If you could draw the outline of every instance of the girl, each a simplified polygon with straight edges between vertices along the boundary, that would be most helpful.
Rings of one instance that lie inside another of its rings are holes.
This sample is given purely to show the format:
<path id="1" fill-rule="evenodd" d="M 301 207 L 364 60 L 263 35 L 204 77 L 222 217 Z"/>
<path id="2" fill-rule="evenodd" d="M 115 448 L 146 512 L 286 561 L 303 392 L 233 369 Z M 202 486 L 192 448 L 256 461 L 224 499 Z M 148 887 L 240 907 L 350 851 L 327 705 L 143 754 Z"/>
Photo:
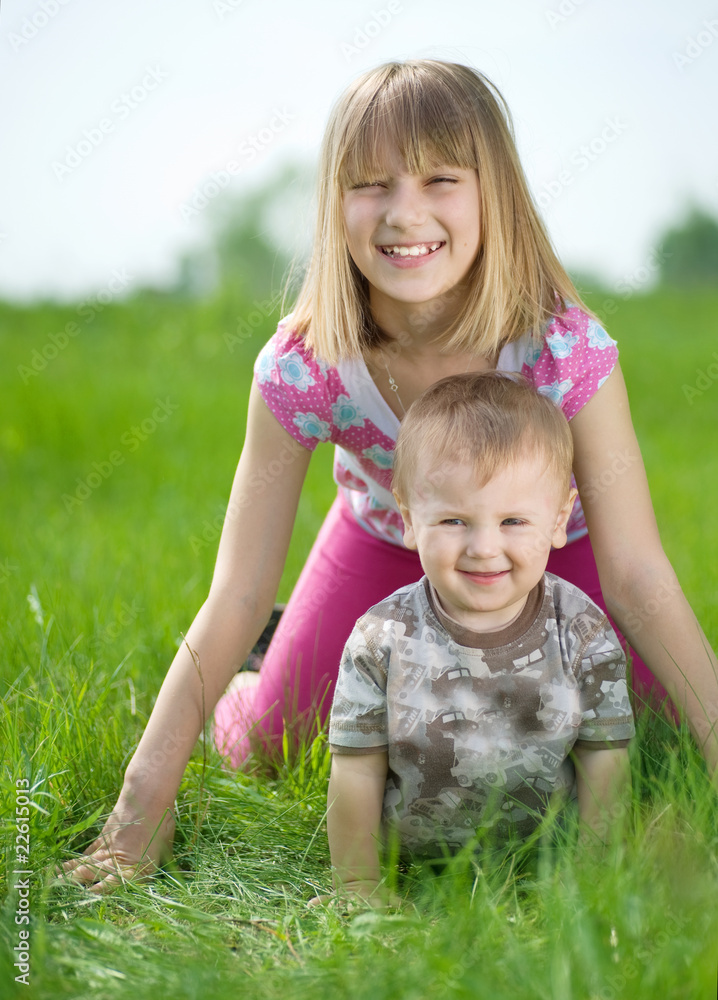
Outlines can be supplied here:
<path id="1" fill-rule="evenodd" d="M 341 98 L 331 117 L 320 158 L 318 222 L 313 256 L 293 314 L 286 318 L 259 356 L 250 401 L 245 443 L 234 482 L 210 593 L 167 674 L 143 737 L 128 767 L 120 797 L 99 839 L 65 869 L 100 892 L 155 863 L 172 840 L 172 804 L 192 748 L 213 705 L 217 745 L 237 765 L 256 742 L 270 747 L 280 738 L 285 721 L 301 733 L 328 713 L 342 648 L 357 617 L 384 596 L 423 575 L 417 555 L 402 546 L 402 521 L 390 493 L 393 444 L 404 411 L 424 389 L 446 375 L 496 368 L 523 372 L 541 392 L 553 397 L 569 419 L 575 446 L 574 472 L 581 499 L 568 524 L 569 545 L 552 553 L 547 569 L 578 586 L 612 614 L 616 625 L 684 712 L 711 765 L 718 763 L 718 742 L 709 722 L 718 715 L 715 662 L 661 546 L 614 343 L 585 307 L 550 245 L 518 162 L 509 115 L 502 98 L 485 78 L 465 66 L 425 60 L 387 64 L 360 77 Z M 336 444 L 335 475 L 340 493 L 325 521 L 258 674 L 236 673 L 269 617 L 281 575 L 310 453 L 320 440 Z M 634 658 L 635 687 L 643 692 L 654 683 L 648 668 Z"/>

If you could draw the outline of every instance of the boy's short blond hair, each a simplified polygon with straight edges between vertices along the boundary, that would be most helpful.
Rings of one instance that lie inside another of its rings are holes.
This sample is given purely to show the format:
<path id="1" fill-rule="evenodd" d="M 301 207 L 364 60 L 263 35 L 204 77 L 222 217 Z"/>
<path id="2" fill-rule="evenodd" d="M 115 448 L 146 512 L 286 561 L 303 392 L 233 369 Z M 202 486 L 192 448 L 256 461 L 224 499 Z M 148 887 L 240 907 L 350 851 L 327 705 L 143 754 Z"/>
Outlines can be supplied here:
<path id="1" fill-rule="evenodd" d="M 419 485 L 421 492 L 440 486 L 452 463 L 469 463 L 473 465 L 480 485 L 487 483 L 499 469 L 521 458 L 539 455 L 546 459 L 547 466 L 556 476 L 557 482 L 569 492 L 573 458 L 573 440 L 567 420 L 562 411 L 547 397 L 541 394 L 521 375 L 491 371 L 449 376 L 429 387 L 411 406 L 401 424 L 394 456 L 392 488 L 402 502 L 409 507 L 420 462 L 427 480 Z"/>

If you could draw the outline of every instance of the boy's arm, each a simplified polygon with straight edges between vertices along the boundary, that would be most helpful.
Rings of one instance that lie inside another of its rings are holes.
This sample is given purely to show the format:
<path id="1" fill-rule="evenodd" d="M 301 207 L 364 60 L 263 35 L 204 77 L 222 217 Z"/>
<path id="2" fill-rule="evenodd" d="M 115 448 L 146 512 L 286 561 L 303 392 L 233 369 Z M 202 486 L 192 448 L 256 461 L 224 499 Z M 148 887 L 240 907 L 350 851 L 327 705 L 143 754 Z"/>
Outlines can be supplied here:
<path id="1" fill-rule="evenodd" d="M 580 827 L 579 842 L 583 845 L 588 845 L 597 840 L 607 845 L 612 841 L 628 808 L 631 787 L 630 768 L 627 747 L 596 750 L 575 746 L 572 752 L 576 773 Z"/>
<path id="2" fill-rule="evenodd" d="M 381 878 L 379 851 L 382 809 L 388 766 L 388 756 L 386 751 L 368 754 L 333 754 L 328 794 L 327 830 L 332 863 L 335 874 L 335 890 L 338 895 L 355 895 L 367 900 L 376 892 Z"/>

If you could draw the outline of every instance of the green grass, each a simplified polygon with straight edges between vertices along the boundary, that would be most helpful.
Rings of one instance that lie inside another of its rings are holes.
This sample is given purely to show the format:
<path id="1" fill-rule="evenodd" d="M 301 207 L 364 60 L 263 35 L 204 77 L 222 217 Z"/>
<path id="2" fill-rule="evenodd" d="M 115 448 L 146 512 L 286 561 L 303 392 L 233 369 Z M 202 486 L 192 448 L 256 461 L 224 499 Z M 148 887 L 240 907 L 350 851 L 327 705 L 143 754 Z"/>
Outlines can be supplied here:
<path id="1" fill-rule="evenodd" d="M 441 877 L 414 868 L 400 873 L 397 886 L 408 902 L 399 913 L 344 916 L 331 910 L 307 910 L 306 900 L 329 884 L 324 812 L 328 760 L 321 739 L 271 780 L 227 773 L 208 743 L 206 773 L 198 746 L 180 789 L 175 859 L 164 876 L 99 899 L 77 888 L 52 885 L 53 864 L 88 843 L 111 807 L 165 671 L 209 585 L 221 518 L 240 448 L 253 357 L 272 330 L 271 318 L 234 344 L 230 337 L 253 306 L 226 298 L 198 304 L 147 296 L 107 308 L 87 324 L 71 307 L 0 308 L 2 419 L 0 426 L 0 617 L 3 763 L 1 777 L 4 902 L 0 922 L 0 995 L 63 998 L 344 996 L 380 998 L 445 996 L 567 1000 L 712 997 L 715 991 L 718 887 L 716 801 L 690 739 L 645 715 L 631 751 L 635 792 L 623 847 L 603 863 L 576 859 L 569 844 L 457 862 Z M 617 337 L 665 546 L 713 646 L 718 645 L 718 528 L 712 502 L 718 483 L 718 379 L 694 396 L 684 388 L 707 384 L 698 374 L 715 362 L 718 295 L 657 294 L 616 301 L 608 328 Z M 32 785 L 31 986 L 14 984 L 12 949 L 17 942 L 13 809 L 17 778 Z M 320 448 L 312 463 L 280 596 L 286 599 L 332 496 L 330 448 Z M 75 320 L 81 331 L 53 356 L 51 337 Z M 37 375 L 28 374 L 33 359 L 48 362 Z M 595 296 L 590 304 L 600 312 L 609 296 Z"/>

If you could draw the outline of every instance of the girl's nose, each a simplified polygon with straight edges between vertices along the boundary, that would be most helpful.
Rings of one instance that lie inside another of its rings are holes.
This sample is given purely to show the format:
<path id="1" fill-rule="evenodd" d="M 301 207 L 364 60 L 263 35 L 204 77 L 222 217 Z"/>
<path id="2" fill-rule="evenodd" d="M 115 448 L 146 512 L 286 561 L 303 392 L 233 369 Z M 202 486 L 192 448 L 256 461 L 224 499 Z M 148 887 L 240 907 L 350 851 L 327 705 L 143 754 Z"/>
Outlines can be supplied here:
<path id="1" fill-rule="evenodd" d="M 406 178 L 397 183 L 387 192 L 385 204 L 385 220 L 387 225 L 398 230 L 406 230 L 420 225 L 425 221 L 427 213 L 423 197 L 414 178 Z"/>

